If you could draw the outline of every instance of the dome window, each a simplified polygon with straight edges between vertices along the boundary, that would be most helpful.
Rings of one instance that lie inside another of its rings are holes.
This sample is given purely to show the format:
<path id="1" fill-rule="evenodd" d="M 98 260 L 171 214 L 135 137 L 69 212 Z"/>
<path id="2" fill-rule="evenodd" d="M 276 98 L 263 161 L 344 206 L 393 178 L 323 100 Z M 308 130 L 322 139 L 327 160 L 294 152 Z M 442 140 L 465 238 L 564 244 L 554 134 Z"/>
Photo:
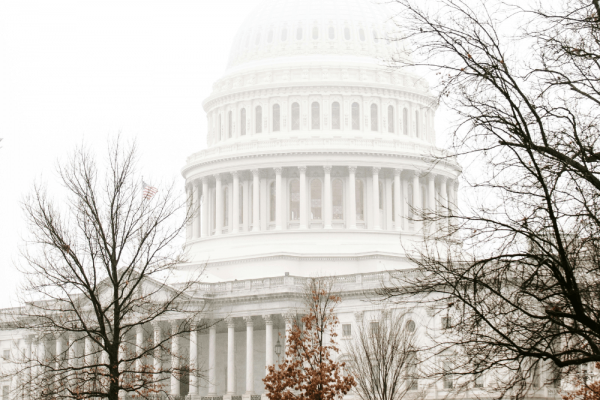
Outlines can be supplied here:
<path id="1" fill-rule="evenodd" d="M 228 138 L 231 138 L 232 136 L 233 123 L 232 118 L 232 111 L 229 111 L 228 114 Z"/>
<path id="2" fill-rule="evenodd" d="M 245 136 L 246 134 L 246 112 L 245 108 L 242 108 L 240 112 L 240 136 Z"/>
<path id="3" fill-rule="evenodd" d="M 372 104 L 370 109 L 371 115 L 370 114 L 371 120 L 371 131 L 378 131 L 378 107 L 376 104 Z"/>
<path id="4" fill-rule="evenodd" d="M 273 39 L 273 31 L 272 29 L 268 31 L 267 41 L 268 43 L 272 43 Z"/>
<path id="5" fill-rule="evenodd" d="M 344 30 L 344 36 L 346 40 L 350 40 L 351 38 L 350 29 L 349 27 L 345 27 Z"/>
<path id="6" fill-rule="evenodd" d="M 319 37 L 319 29 L 316 25 L 312 30 L 312 38 L 313 40 L 317 40 Z"/>
<path id="7" fill-rule="evenodd" d="M 388 108 L 388 132 L 390 133 L 394 133 L 395 131 L 395 118 L 394 107 L 391 105 L 389 105 Z"/>
<path id="8" fill-rule="evenodd" d="M 404 135 L 408 135 L 408 112 L 407 108 L 404 108 L 403 111 L 402 129 Z"/>
<path id="9" fill-rule="evenodd" d="M 311 181 L 310 185 L 311 211 L 311 220 L 321 220 L 322 218 L 322 184 L 320 179 L 316 178 Z"/>
<path id="10" fill-rule="evenodd" d="M 320 104 L 317 102 L 313 102 L 311 105 L 311 129 L 316 130 L 320 129 Z"/>
<path id="11" fill-rule="evenodd" d="M 334 220 L 342 220 L 344 217 L 344 202 L 343 183 L 341 179 L 335 179 L 332 183 L 332 212 Z"/>
<path id="12" fill-rule="evenodd" d="M 334 38 L 335 40 L 335 29 L 332 25 L 331 27 L 330 25 L 328 35 L 329 35 L 329 39 L 333 40 Z"/>
<path id="13" fill-rule="evenodd" d="M 360 130 L 360 107 L 358 103 L 354 102 L 351 107 L 352 117 L 352 129 L 355 130 Z"/>
<path id="14" fill-rule="evenodd" d="M 273 121 L 272 122 L 272 126 L 273 132 L 276 132 L 280 131 L 280 108 L 279 104 L 274 104 L 273 107 L 273 112 L 272 117 Z"/>
<path id="15" fill-rule="evenodd" d="M 270 194 L 269 211 L 270 222 L 275 222 L 276 220 L 276 182 L 272 182 L 270 185 L 270 191 L 269 189 Z"/>
<path id="16" fill-rule="evenodd" d="M 366 37 L 365 39 L 365 33 L 363 28 L 360 28 L 359 31 L 359 37 L 361 41 L 365 41 Z"/>
<path id="17" fill-rule="evenodd" d="M 262 133 L 262 108 L 261 106 L 257 106 L 255 110 L 255 132 L 258 133 Z"/>
<path id="18" fill-rule="evenodd" d="M 419 137 L 420 131 L 420 130 L 419 111 L 417 109 L 415 112 L 415 131 L 416 137 Z"/>
<path id="19" fill-rule="evenodd" d="M 291 221 L 295 221 L 299 220 L 300 202 L 300 189 L 299 180 L 295 179 L 291 181 L 289 188 L 289 197 L 290 201 L 289 208 L 289 218 Z"/>
<path id="20" fill-rule="evenodd" d="M 379 42 L 379 38 L 377 33 L 374 29 L 373 31 L 373 39 L 375 43 L 378 43 Z"/>
<path id="21" fill-rule="evenodd" d="M 296 39 L 298 40 L 302 40 L 303 34 L 302 26 L 298 26 L 297 31 Z"/>
<path id="22" fill-rule="evenodd" d="M 223 218 L 222 222 L 224 228 L 228 227 L 229 223 L 229 208 L 228 210 L 229 202 L 229 191 L 227 186 L 222 189 L 222 198 Z"/>
<path id="23" fill-rule="evenodd" d="M 291 129 L 294 130 L 299 130 L 300 124 L 300 108 L 299 103 L 295 102 L 294 102 L 291 107 L 292 114 L 291 125 L 292 123 Z"/>
<path id="24" fill-rule="evenodd" d="M 261 36 L 260 32 L 258 32 L 255 39 L 255 45 L 259 46 L 258 45 L 260 44 Z"/>
<path id="25" fill-rule="evenodd" d="M 332 129 L 340 129 L 341 122 L 340 111 L 340 103 L 335 101 L 332 105 L 331 115 L 332 115 L 331 119 L 332 123 Z"/>
<path id="26" fill-rule="evenodd" d="M 356 221 L 364 222 L 364 187 L 362 179 L 356 179 L 355 186 L 355 202 L 356 210 L 355 208 L 356 217 Z"/>
<path id="27" fill-rule="evenodd" d="M 284 27 L 281 33 L 281 41 L 283 42 L 287 41 L 287 29 L 288 28 Z"/>

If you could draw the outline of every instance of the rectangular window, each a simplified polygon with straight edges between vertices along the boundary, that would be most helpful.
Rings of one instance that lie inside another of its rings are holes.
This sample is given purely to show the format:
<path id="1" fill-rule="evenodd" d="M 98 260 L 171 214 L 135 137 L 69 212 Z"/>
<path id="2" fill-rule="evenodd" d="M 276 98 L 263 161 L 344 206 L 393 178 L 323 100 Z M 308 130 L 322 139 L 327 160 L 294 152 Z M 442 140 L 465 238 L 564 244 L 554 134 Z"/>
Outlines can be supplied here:
<path id="1" fill-rule="evenodd" d="M 5 361 L 8 361 L 10 358 L 10 350 L 6 349 L 8 350 L 3 350 L 2 356 Z"/>
<path id="2" fill-rule="evenodd" d="M 379 329 L 379 322 L 377 321 L 373 321 L 371 322 L 370 323 L 370 331 L 371 335 L 375 335 L 378 333 Z"/>
<path id="3" fill-rule="evenodd" d="M 3 387 L 2 385 L 2 400 L 9 400 L 9 387 L 8 385 L 4 385 Z"/>
<path id="4" fill-rule="evenodd" d="M 442 317 L 441 321 L 442 325 L 442 329 L 450 329 L 451 327 L 451 319 L 448 315 L 447 317 Z"/>
<path id="5" fill-rule="evenodd" d="M 342 335 L 345 337 L 351 337 L 352 335 L 352 328 L 351 324 L 342 324 Z"/>
<path id="6" fill-rule="evenodd" d="M 484 386 L 484 377 L 482 374 L 478 374 L 475 380 L 475 387 L 478 388 L 483 388 Z"/>
<path id="7" fill-rule="evenodd" d="M 453 389 L 453 377 L 451 373 L 452 369 L 452 366 L 450 361 L 449 360 L 445 360 L 444 362 L 443 360 L 443 385 L 444 389 Z"/>

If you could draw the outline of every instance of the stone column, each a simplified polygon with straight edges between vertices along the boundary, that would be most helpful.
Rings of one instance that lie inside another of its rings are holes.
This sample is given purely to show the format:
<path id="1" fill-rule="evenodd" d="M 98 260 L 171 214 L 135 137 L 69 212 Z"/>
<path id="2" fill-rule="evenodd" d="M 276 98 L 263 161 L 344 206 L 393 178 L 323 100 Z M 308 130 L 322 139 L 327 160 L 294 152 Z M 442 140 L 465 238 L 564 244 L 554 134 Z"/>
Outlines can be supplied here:
<path id="1" fill-rule="evenodd" d="M 224 215 L 223 204 L 222 182 L 220 174 L 216 174 L 215 177 L 216 184 L 215 185 L 215 209 L 216 211 L 215 236 L 221 235 L 222 233 Z"/>
<path id="2" fill-rule="evenodd" d="M 379 212 L 379 173 L 380 167 L 372 167 L 372 180 L 373 192 L 372 196 L 373 202 L 373 229 L 377 230 L 381 229 L 380 223 Z"/>
<path id="3" fill-rule="evenodd" d="M 393 230 L 392 226 L 393 220 L 392 209 L 394 208 L 393 201 L 392 186 L 393 180 L 386 176 L 385 181 L 385 200 L 384 204 L 385 212 L 384 211 L 385 219 L 385 229 L 389 231 Z"/>
<path id="4" fill-rule="evenodd" d="M 212 397 L 216 396 L 216 326 L 213 320 L 212 324 L 209 329 L 209 366 L 208 377 L 209 383 L 208 396 Z"/>
<path id="5" fill-rule="evenodd" d="M 160 387 L 162 378 L 162 353 L 161 348 L 162 336 L 161 327 L 158 321 L 154 321 L 151 323 L 153 328 L 154 352 L 153 363 L 155 388 L 157 389 Z"/>
<path id="6" fill-rule="evenodd" d="M 187 212 L 192 214 L 193 210 L 193 188 L 191 184 L 186 184 L 185 187 L 186 196 Z M 193 221 L 191 218 L 186 224 L 186 239 L 189 240 L 193 238 Z"/>
<path id="7" fill-rule="evenodd" d="M 235 326 L 234 319 L 230 317 L 226 319 L 228 328 L 227 359 L 227 395 L 235 395 L 235 342 L 234 344 L 235 336 Z"/>
<path id="8" fill-rule="evenodd" d="M 49 385 L 45 381 L 47 372 L 46 365 L 47 354 L 46 347 L 46 338 L 42 335 L 38 340 L 37 356 L 41 365 L 40 366 L 37 372 L 38 373 L 38 377 L 37 381 L 39 385 Z"/>
<path id="9" fill-rule="evenodd" d="M 192 395 L 199 395 L 198 378 L 198 321 L 192 321 L 190 328 L 189 351 L 190 351 L 189 358 L 190 362 L 189 381 L 189 393 Z"/>
<path id="10" fill-rule="evenodd" d="M 202 185 L 201 208 L 201 237 L 207 237 L 209 234 L 209 228 L 208 207 L 209 209 L 208 200 L 208 178 L 205 176 L 202 180 Z"/>
<path id="11" fill-rule="evenodd" d="M 407 230 L 409 229 L 409 219 L 408 221 L 409 213 L 409 209 L 408 186 L 408 179 L 401 179 L 402 187 L 402 193 L 403 197 L 402 201 L 403 219 L 404 229 Z"/>
<path id="12" fill-rule="evenodd" d="M 300 229 L 307 229 L 308 225 L 307 223 L 308 219 L 307 202 L 307 198 L 306 175 L 306 171 L 307 167 L 304 166 L 299 167 L 300 177 L 299 183 L 300 189 Z"/>
<path id="13" fill-rule="evenodd" d="M 418 217 L 417 214 L 422 207 L 421 198 L 421 192 L 419 174 L 420 176 L 420 170 L 414 170 L 413 177 L 413 207 L 414 211 L 413 216 L 414 221 L 415 231 L 418 231 L 420 227 L 420 222 L 417 221 Z"/>
<path id="14" fill-rule="evenodd" d="M 287 314 L 283 314 L 283 316 L 285 320 L 285 343 L 284 356 L 287 357 L 287 351 L 289 348 L 290 343 L 289 342 L 289 338 L 292 330 L 293 324 L 294 314 L 290 313 L 285 313 Z"/>
<path id="15" fill-rule="evenodd" d="M 86 366 L 89 366 L 94 364 L 94 344 L 89 336 L 86 336 L 84 340 L 84 361 Z"/>
<path id="16" fill-rule="evenodd" d="M 282 230 L 282 169 L 283 168 L 279 167 L 274 168 L 276 175 L 276 223 L 275 230 Z"/>
<path id="17" fill-rule="evenodd" d="M 142 325 L 136 325 L 136 356 L 137 358 L 135 364 L 135 371 L 139 374 L 141 374 L 143 367 L 143 360 L 141 356 L 143 354 L 144 340 L 144 330 Z"/>
<path id="18" fill-rule="evenodd" d="M 440 211 L 439 209 L 440 216 L 444 216 L 444 219 L 440 219 L 440 221 L 438 229 L 447 231 L 448 221 L 447 217 L 448 213 L 448 206 L 447 183 L 447 178 L 444 176 L 440 176 Z"/>
<path id="19" fill-rule="evenodd" d="M 171 376 L 171 381 L 170 394 L 173 396 L 180 396 L 180 383 L 177 377 L 178 370 L 180 365 L 179 360 L 180 356 L 179 341 L 179 321 L 175 320 L 170 322 L 171 326 L 171 367 L 172 371 Z"/>
<path id="20" fill-rule="evenodd" d="M 260 170 L 256 169 L 251 170 L 253 177 L 253 226 L 252 231 L 256 232 L 260 231 L 260 206 L 259 202 L 260 196 L 259 197 L 260 191 L 260 186 L 259 171 Z"/>
<path id="21" fill-rule="evenodd" d="M 243 231 L 248 233 L 249 229 L 249 184 L 248 179 L 244 179 L 243 184 L 243 192 L 242 196 L 243 198 L 242 205 Z"/>
<path id="22" fill-rule="evenodd" d="M 356 187 L 355 189 L 356 181 L 356 175 L 357 166 L 349 166 L 348 169 L 349 176 L 348 195 L 348 209 L 349 207 L 348 216 L 348 223 L 349 229 L 356 229 Z"/>
<path id="23" fill-rule="evenodd" d="M 35 358 L 33 343 L 34 337 L 33 335 L 27 335 L 24 340 L 25 347 L 23 354 L 24 361 L 28 367 L 25 371 L 25 379 L 23 387 L 24 395 L 24 399 L 33 399 L 32 395 L 32 391 L 33 387 L 32 382 L 34 375 L 32 370 L 33 366 L 33 361 Z"/>
<path id="24" fill-rule="evenodd" d="M 60 372 L 62 367 L 63 351 L 63 342 L 62 338 L 60 334 L 55 334 L 55 355 L 56 363 L 55 370 L 56 372 L 54 377 L 55 387 L 56 392 L 60 392 L 61 382 L 60 384 L 62 372 Z"/>
<path id="25" fill-rule="evenodd" d="M 332 229 L 332 197 L 331 176 L 331 172 L 332 166 L 324 166 L 324 205 L 323 209 L 324 213 L 324 229 Z"/>
<path id="26" fill-rule="evenodd" d="M 233 181 L 232 185 L 233 185 L 232 191 L 233 195 L 232 204 L 233 209 L 232 226 L 232 233 L 238 233 L 239 231 L 239 175 L 238 171 L 232 172 Z"/>
<path id="27" fill-rule="evenodd" d="M 435 214 L 436 210 L 435 184 L 435 175 L 430 172 L 427 179 L 428 187 L 427 191 L 428 199 L 427 204 L 428 210 L 432 219 L 432 220 L 427 222 L 431 230 L 432 234 L 435 230 L 436 223 L 435 222 L 437 218 Z"/>
<path id="28" fill-rule="evenodd" d="M 253 358 L 253 321 L 251 316 L 245 316 L 244 319 L 246 323 L 246 395 L 250 395 L 254 394 L 254 384 L 253 367 L 254 363 Z"/>
<path id="29" fill-rule="evenodd" d="M 193 182 L 192 185 L 192 193 L 193 197 L 192 201 L 193 213 L 193 238 L 198 238 L 201 236 L 200 203 L 200 186 Z"/>
<path id="30" fill-rule="evenodd" d="M 401 169 L 394 169 L 394 197 L 393 202 L 394 200 L 394 209 L 395 213 L 394 217 L 395 225 L 395 231 L 402 231 L 402 219 L 401 214 L 402 216 L 401 208 L 400 193 L 401 193 L 400 189 L 401 181 L 400 177 L 401 173 Z"/>
<path id="31" fill-rule="evenodd" d="M 68 335 L 68 366 L 72 371 L 75 367 L 79 366 L 77 364 L 77 337 L 76 333 L 72 332 L 71 331 Z"/>
<path id="32" fill-rule="evenodd" d="M 265 359 L 265 373 L 269 372 L 268 371 L 268 367 L 273 364 L 273 320 L 271 314 L 267 314 L 262 316 L 265 321 L 265 334 L 266 338 Z"/>

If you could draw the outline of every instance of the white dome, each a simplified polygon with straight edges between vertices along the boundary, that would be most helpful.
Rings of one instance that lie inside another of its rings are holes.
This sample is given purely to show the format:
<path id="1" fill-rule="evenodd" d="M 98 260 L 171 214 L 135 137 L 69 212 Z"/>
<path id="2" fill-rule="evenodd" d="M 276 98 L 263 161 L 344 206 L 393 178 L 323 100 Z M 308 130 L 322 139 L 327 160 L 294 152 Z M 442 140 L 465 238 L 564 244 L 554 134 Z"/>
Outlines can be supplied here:
<path id="1" fill-rule="evenodd" d="M 244 68 L 267 62 L 271 65 L 292 61 L 299 58 L 306 61 L 308 57 L 318 55 L 321 63 L 324 56 L 339 62 L 381 63 L 395 46 L 395 42 L 390 42 L 386 25 L 391 24 L 391 11 L 384 5 L 368 0 L 267 0 L 251 13 L 237 33 L 230 53 L 229 70 Z"/>

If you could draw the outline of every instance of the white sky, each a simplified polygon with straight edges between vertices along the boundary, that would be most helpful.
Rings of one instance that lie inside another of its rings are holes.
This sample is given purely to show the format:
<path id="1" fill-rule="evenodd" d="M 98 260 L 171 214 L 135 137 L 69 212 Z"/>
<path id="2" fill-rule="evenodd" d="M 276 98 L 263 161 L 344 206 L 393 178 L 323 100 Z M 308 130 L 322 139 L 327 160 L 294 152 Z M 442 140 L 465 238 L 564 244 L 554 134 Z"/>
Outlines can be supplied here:
<path id="1" fill-rule="evenodd" d="M 201 103 L 211 92 L 212 83 L 223 74 L 234 35 L 245 17 L 260 0 L 71 1 L 53 0 L 1 0 L 0 5 L 0 139 L 0 195 L 0 307 L 13 305 L 18 277 L 14 267 L 18 254 L 17 249 L 25 228 L 19 200 L 30 191 L 35 179 L 56 181 L 55 163 L 83 141 L 97 148 L 100 156 L 105 149 L 107 137 L 121 132 L 123 136 L 137 139 L 145 178 L 183 181 L 179 172 L 189 154 L 200 149 L 205 143 L 205 116 Z"/>

